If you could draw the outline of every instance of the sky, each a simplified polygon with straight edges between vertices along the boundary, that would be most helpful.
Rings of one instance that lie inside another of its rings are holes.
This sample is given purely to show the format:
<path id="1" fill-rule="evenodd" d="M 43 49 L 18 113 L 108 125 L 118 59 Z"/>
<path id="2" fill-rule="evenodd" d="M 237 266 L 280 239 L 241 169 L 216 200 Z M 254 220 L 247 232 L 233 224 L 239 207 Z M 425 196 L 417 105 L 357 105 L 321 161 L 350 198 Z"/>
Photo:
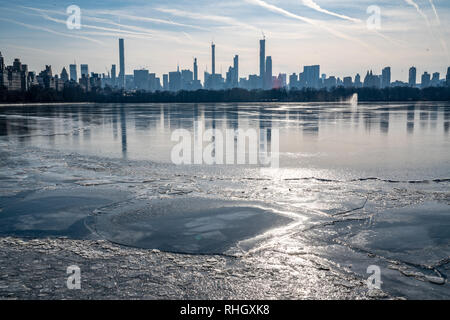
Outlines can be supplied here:
<path id="1" fill-rule="evenodd" d="M 125 61 L 127 74 L 132 74 L 134 69 L 146 68 L 160 76 L 176 69 L 192 69 L 194 56 L 198 59 L 200 79 L 206 69 L 211 71 L 210 45 L 213 40 L 216 45 L 216 71 L 224 74 L 232 64 L 234 55 L 238 54 L 240 58 L 240 77 L 259 73 L 259 41 L 264 35 L 266 39 L 266 54 L 272 56 L 274 73 L 300 73 L 305 65 L 321 64 L 321 73 L 343 77 L 360 73 L 363 77 L 369 68 L 379 75 L 384 66 L 391 66 L 393 80 L 407 81 L 409 67 L 417 66 L 418 74 L 440 72 L 443 78 L 450 63 L 450 0 L 200 0 L 133 0 L 127 1 L 107 0 L 52 0 L 18 0 L 12 1 L 0 0 L 0 50 L 8 65 L 17 57 L 33 71 L 42 71 L 46 65 L 51 65 L 54 72 L 60 73 L 62 69 L 72 63 L 89 64 L 89 72 L 107 73 L 113 64 L 118 65 L 118 38 L 125 38 Z M 69 29 L 66 24 L 69 15 L 66 11 L 70 5 L 77 5 L 81 10 L 81 29 Z"/>

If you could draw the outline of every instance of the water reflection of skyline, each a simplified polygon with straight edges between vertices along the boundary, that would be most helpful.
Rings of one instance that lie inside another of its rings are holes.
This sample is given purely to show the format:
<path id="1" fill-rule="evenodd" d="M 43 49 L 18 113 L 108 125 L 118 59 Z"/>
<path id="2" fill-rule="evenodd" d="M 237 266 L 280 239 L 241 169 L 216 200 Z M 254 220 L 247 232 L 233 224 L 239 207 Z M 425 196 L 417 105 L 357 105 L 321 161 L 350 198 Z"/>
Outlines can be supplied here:
<path id="1" fill-rule="evenodd" d="M 274 104 L 261 105 L 243 104 L 194 104 L 190 105 L 180 104 L 129 105 L 117 104 L 99 105 L 87 104 L 52 106 L 14 106 L 2 107 L 0 114 L 0 135 L 3 140 L 16 139 L 21 146 L 32 144 L 37 139 L 47 139 L 48 145 L 55 145 L 57 137 L 64 137 L 66 143 L 77 145 L 81 143 L 91 143 L 97 139 L 96 135 L 101 134 L 101 142 L 105 141 L 104 135 L 110 133 L 113 143 L 119 143 L 122 155 L 125 159 L 129 151 L 129 130 L 132 129 L 133 135 L 148 132 L 155 134 L 161 133 L 167 135 L 171 130 L 181 128 L 193 131 L 195 121 L 203 123 L 205 129 L 226 129 L 253 128 L 268 132 L 269 143 L 272 128 L 288 131 L 290 139 L 296 139 L 298 135 L 316 139 L 320 136 L 320 132 L 336 128 L 361 134 L 361 127 L 368 134 L 378 133 L 382 135 L 399 134 L 404 133 L 408 135 L 421 134 L 428 130 L 437 133 L 442 129 L 446 136 L 450 129 L 450 105 L 421 104 L 389 105 L 363 105 L 356 108 L 342 105 L 301 104 L 303 105 L 287 104 L 278 105 Z M 95 130 L 100 127 L 104 130 Z"/>

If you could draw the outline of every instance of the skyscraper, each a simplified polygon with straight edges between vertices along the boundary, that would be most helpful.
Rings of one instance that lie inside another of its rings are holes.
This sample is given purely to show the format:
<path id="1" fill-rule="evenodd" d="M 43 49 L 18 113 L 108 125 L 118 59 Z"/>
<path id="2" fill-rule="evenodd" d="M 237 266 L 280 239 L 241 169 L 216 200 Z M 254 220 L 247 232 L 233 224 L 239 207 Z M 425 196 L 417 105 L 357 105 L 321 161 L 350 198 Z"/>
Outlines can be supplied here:
<path id="1" fill-rule="evenodd" d="M 296 73 L 293 73 L 293 74 L 289 76 L 289 88 L 291 89 L 298 88 L 298 77 Z"/>
<path id="2" fill-rule="evenodd" d="M 167 74 L 163 74 L 163 90 L 169 90 L 169 80 L 168 76 L 170 75 Z"/>
<path id="3" fill-rule="evenodd" d="M 263 88 L 265 83 L 265 62 L 266 64 L 265 57 L 265 38 L 261 40 L 260 41 L 260 75 L 259 73 L 260 78 L 261 88 Z"/>
<path id="4" fill-rule="evenodd" d="M 411 67 L 409 70 L 409 86 L 411 87 L 416 87 L 417 71 L 415 67 Z"/>
<path id="5" fill-rule="evenodd" d="M 78 81 L 77 72 L 77 65 L 75 64 L 70 64 L 69 69 L 70 67 L 70 80 L 73 81 L 77 82 Z"/>
<path id="6" fill-rule="evenodd" d="M 0 70 L 1 74 L 3 72 L 5 68 L 4 59 L 0 51 Z"/>
<path id="7" fill-rule="evenodd" d="M 60 77 L 63 82 L 67 82 L 69 79 L 69 77 L 67 71 L 65 67 L 63 67 Z"/>
<path id="8" fill-rule="evenodd" d="M 320 66 L 318 65 L 315 65 L 311 66 L 304 66 L 304 70 L 303 73 L 305 84 L 304 82 L 305 87 L 310 88 L 319 88 L 320 76 Z"/>
<path id="9" fill-rule="evenodd" d="M 197 81 L 198 79 L 198 69 L 197 58 L 194 58 L 194 81 Z"/>
<path id="10" fill-rule="evenodd" d="M 436 73 L 433 73 L 431 81 L 431 86 L 437 87 L 438 85 L 439 87 L 440 81 L 440 73 L 438 72 L 434 72 Z"/>
<path id="11" fill-rule="evenodd" d="M 116 66 L 114 63 L 111 68 L 111 85 L 114 87 L 116 84 L 116 76 L 117 74 L 116 70 Z"/>
<path id="12" fill-rule="evenodd" d="M 239 56 L 237 55 L 236 54 L 233 60 L 233 79 L 232 84 L 235 88 L 239 86 Z"/>
<path id="13" fill-rule="evenodd" d="M 186 90 L 191 90 L 194 76 L 192 71 L 187 69 L 188 70 L 182 70 L 181 73 L 181 79 L 182 85 L 181 89 Z"/>
<path id="14" fill-rule="evenodd" d="M 383 88 L 390 87 L 391 81 L 391 68 L 389 67 L 385 67 L 382 71 L 382 80 L 381 87 Z"/>
<path id="15" fill-rule="evenodd" d="M 89 76 L 89 72 L 88 65 L 86 64 L 81 64 L 80 66 L 81 70 L 81 74 L 82 78 L 83 76 L 87 77 Z"/>
<path id="16" fill-rule="evenodd" d="M 212 75 L 215 75 L 215 44 L 213 43 L 211 44 L 212 56 Z"/>
<path id="17" fill-rule="evenodd" d="M 1 54 L 1 51 L 0 53 L 0 86 L 4 86 L 5 78 L 5 70 L 4 59 Z"/>
<path id="18" fill-rule="evenodd" d="M 361 78 L 359 72 L 357 75 L 356 73 L 354 84 L 355 87 L 358 88 L 362 87 Z"/>
<path id="19" fill-rule="evenodd" d="M 119 68 L 120 66 L 119 75 L 119 86 L 120 88 L 124 88 L 125 86 L 125 66 L 124 47 L 124 39 L 119 39 Z"/>
<path id="20" fill-rule="evenodd" d="M 134 70 L 134 85 L 137 90 L 148 90 L 149 88 L 149 71 L 145 69 L 140 69 L 142 70 Z"/>
<path id="21" fill-rule="evenodd" d="M 430 86 L 430 79 L 431 77 L 429 73 L 428 72 L 424 72 L 424 73 L 421 78 L 421 88 L 425 88 Z"/>
<path id="22" fill-rule="evenodd" d="M 448 67 L 446 77 L 446 85 L 449 86 L 450 86 L 450 67 Z"/>
<path id="23" fill-rule="evenodd" d="M 353 86 L 352 77 L 348 76 L 350 77 L 344 77 L 343 80 L 343 86 L 346 88 L 351 88 Z"/>
<path id="24" fill-rule="evenodd" d="M 363 83 L 365 88 L 380 88 L 382 83 L 381 78 L 381 76 L 375 75 L 371 69 L 370 72 L 368 71 L 364 79 L 364 81 Z"/>
<path id="25" fill-rule="evenodd" d="M 272 76 L 272 60 L 271 56 L 267 56 L 266 60 L 265 73 L 265 82 L 264 89 L 268 90 L 272 89 L 273 85 Z"/>
<path id="26" fill-rule="evenodd" d="M 169 90 L 172 91 L 176 92 L 180 90 L 181 90 L 182 83 L 181 72 L 177 71 L 175 72 L 169 72 Z"/>

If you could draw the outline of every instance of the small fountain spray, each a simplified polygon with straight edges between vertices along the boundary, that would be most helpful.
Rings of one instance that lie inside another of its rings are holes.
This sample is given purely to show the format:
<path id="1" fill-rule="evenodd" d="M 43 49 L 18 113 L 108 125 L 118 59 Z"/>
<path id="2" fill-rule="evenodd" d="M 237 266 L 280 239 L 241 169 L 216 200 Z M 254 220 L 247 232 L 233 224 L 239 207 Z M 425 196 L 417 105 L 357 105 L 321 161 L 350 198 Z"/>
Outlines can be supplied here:
<path id="1" fill-rule="evenodd" d="M 358 94 L 356 93 L 354 93 L 350 99 L 349 102 L 352 107 L 355 108 L 358 106 Z"/>

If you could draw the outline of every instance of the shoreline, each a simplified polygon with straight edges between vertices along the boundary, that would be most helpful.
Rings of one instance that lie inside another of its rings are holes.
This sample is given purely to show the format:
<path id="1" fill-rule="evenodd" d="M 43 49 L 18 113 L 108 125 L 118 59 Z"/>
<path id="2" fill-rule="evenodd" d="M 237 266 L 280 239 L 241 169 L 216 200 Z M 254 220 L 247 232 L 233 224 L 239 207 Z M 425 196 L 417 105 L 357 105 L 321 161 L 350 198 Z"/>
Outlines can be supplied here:
<path id="1" fill-rule="evenodd" d="M 204 105 L 219 104 L 233 104 L 248 105 L 264 103 L 265 104 L 306 104 L 311 105 L 320 104 L 347 105 L 352 106 L 348 101 L 311 101 L 313 102 L 303 101 L 296 102 L 290 101 L 274 101 L 270 102 L 260 101 L 232 102 L 224 102 L 219 101 L 217 102 L 37 102 L 15 103 L 0 103 L 0 107 L 19 106 L 39 106 L 43 105 L 48 106 L 71 105 L 90 105 L 103 104 L 122 105 L 126 104 L 137 105 L 146 105 L 150 104 L 155 105 L 165 105 L 169 104 L 184 105 L 200 104 Z M 450 102 L 445 100 L 439 101 L 426 100 L 408 101 L 381 101 L 358 101 L 358 105 L 373 104 L 387 104 L 385 105 L 396 104 L 421 103 L 448 103 Z"/>

